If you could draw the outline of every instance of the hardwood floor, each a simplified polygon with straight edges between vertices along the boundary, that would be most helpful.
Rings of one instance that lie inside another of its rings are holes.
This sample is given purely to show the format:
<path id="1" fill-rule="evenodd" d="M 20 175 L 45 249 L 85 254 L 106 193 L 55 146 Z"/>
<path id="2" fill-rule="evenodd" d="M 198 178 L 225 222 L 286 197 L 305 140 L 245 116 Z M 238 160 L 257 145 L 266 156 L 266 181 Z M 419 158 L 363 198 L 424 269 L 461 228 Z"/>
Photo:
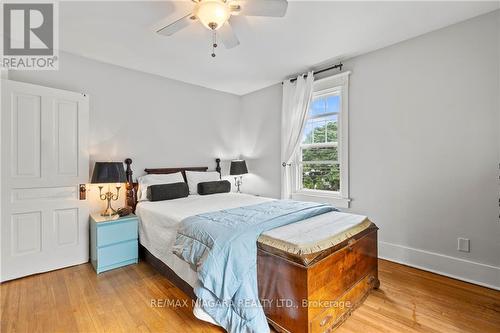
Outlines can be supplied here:
<path id="1" fill-rule="evenodd" d="M 214 332 L 223 332 L 222 329 L 200 321 L 193 316 L 190 299 L 146 263 L 141 263 L 101 274 L 97 276 L 89 264 L 82 265 L 3 283 L 0 287 L 1 295 L 1 332 Z M 374 292 L 335 333 L 362 332 L 500 332 L 500 292 L 386 261 L 380 259 L 379 266 L 380 289 Z M 177 304 L 162 304 L 151 306 L 156 299 L 177 301 Z M 189 306 L 183 306 L 182 302 L 187 302 Z"/>

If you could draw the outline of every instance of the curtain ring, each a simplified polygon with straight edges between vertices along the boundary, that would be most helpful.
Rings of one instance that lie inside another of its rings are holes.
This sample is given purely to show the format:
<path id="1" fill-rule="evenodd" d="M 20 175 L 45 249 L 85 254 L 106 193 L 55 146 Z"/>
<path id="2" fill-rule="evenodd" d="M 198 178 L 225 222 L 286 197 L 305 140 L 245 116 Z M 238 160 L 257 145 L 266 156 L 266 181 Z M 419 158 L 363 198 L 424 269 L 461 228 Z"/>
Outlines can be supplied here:
<path id="1" fill-rule="evenodd" d="M 282 162 L 282 167 L 291 166 L 291 164 L 287 164 L 286 162 Z"/>

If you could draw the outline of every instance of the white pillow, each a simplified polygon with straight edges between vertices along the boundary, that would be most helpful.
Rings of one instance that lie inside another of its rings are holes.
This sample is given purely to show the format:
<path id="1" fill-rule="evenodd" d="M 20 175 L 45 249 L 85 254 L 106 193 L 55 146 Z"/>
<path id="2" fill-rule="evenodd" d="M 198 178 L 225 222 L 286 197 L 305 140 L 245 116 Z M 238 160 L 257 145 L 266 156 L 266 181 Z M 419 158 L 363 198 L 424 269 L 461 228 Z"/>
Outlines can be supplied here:
<path id="1" fill-rule="evenodd" d="M 194 194 L 198 194 L 197 187 L 198 187 L 198 183 L 203 182 L 216 181 L 220 180 L 220 175 L 217 171 L 204 172 L 190 171 L 186 171 L 186 176 L 189 189 L 189 193 L 192 195 Z"/>
<path id="2" fill-rule="evenodd" d="M 166 174 L 151 174 L 138 177 L 138 201 L 143 201 L 147 200 L 147 187 L 152 185 L 161 184 L 168 184 L 172 183 L 185 182 L 181 172 L 176 173 Z"/>

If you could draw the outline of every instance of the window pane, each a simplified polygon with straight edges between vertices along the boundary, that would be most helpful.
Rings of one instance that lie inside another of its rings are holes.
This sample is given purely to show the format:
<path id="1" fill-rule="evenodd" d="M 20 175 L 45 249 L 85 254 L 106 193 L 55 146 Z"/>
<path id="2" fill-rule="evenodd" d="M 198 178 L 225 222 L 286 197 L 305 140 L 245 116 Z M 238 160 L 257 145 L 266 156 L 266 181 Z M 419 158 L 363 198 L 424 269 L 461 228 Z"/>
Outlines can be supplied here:
<path id="1" fill-rule="evenodd" d="M 327 97 L 326 98 L 326 112 L 331 113 L 340 113 L 340 95 L 331 95 Z"/>
<path id="2" fill-rule="evenodd" d="M 319 97 L 321 98 L 314 98 L 311 103 L 310 106 L 309 112 L 309 116 L 316 116 L 326 112 L 326 101 L 324 97 Z"/>
<path id="3" fill-rule="evenodd" d="M 335 114 L 317 119 L 308 120 L 306 124 L 306 128 L 304 132 L 303 143 L 318 143 L 333 142 L 337 142 L 338 119 L 338 115 Z"/>
<path id="4" fill-rule="evenodd" d="M 338 142 L 338 115 L 331 115 L 327 121 L 326 128 L 326 142 Z"/>
<path id="5" fill-rule="evenodd" d="M 336 147 L 321 147 L 317 148 L 306 148 L 302 149 L 302 161 L 308 162 L 311 161 L 337 161 L 338 158 L 337 149 Z"/>
<path id="6" fill-rule="evenodd" d="M 307 164 L 303 164 L 303 170 L 302 174 L 303 180 L 303 188 L 306 189 L 320 190 L 335 191 L 339 191 L 340 185 L 340 179 L 339 164 Z"/>
<path id="7" fill-rule="evenodd" d="M 312 121 L 313 131 L 313 143 L 322 143 L 326 142 L 326 129 L 327 121 L 323 119 L 319 119 L 321 120 L 314 120 Z"/>

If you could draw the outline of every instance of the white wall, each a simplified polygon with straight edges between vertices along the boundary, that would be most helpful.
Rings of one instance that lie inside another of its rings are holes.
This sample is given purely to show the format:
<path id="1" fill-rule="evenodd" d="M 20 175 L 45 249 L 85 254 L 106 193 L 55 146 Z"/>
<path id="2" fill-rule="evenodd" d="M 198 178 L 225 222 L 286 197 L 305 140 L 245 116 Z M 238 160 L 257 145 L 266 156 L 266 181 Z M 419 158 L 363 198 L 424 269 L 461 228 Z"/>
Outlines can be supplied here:
<path id="1" fill-rule="evenodd" d="M 350 190 L 352 201 L 350 211 L 368 215 L 379 227 L 380 255 L 387 258 L 500 288 L 500 240 L 498 164 L 500 160 L 499 47 L 499 11 L 415 38 L 344 62 L 346 70 L 352 70 L 350 85 Z M 279 196 L 279 139 L 281 94 L 280 87 L 273 86 L 242 98 L 242 149 L 257 161 L 250 171 L 258 174 L 245 185 L 247 190 Z M 457 252 L 457 236 L 471 239 L 471 253 Z M 263 114 L 268 122 L 263 124 Z"/>
<path id="2" fill-rule="evenodd" d="M 207 166 L 212 169 L 215 167 L 214 157 L 229 159 L 238 157 L 240 96 L 234 95 L 192 85 L 96 61 L 66 53 L 61 53 L 59 71 L 9 71 L 9 79 L 43 85 L 56 88 L 86 93 L 90 95 L 90 148 L 91 170 L 95 161 L 122 161 L 127 157 L 132 157 L 134 176 L 141 175 L 145 167 Z M 92 187 L 90 197 L 94 212 L 104 206 L 95 199 L 96 189 Z M 121 203 L 114 205 L 120 207 Z"/>
<path id="3" fill-rule="evenodd" d="M 281 175 L 280 166 L 281 115 L 282 91 L 282 85 L 278 84 L 271 87 L 248 94 L 242 97 L 241 114 L 241 142 L 245 144 L 241 145 L 242 158 L 246 159 L 249 172 L 249 174 L 244 176 L 243 191 L 269 197 L 279 198 L 280 194 L 280 179 Z"/>

